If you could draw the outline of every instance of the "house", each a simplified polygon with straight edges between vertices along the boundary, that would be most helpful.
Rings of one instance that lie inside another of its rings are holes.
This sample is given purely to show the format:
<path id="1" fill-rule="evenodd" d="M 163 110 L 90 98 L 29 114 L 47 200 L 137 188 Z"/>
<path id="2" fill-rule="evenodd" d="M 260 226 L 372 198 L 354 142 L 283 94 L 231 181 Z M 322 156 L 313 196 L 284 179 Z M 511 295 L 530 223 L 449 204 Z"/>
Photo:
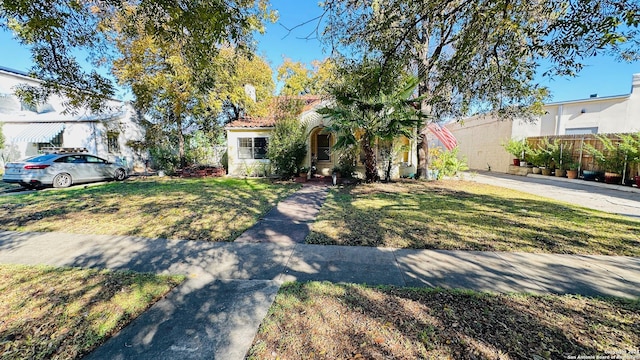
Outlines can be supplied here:
<path id="1" fill-rule="evenodd" d="M 124 161 L 130 169 L 143 167 L 147 156 L 137 151 L 129 145 L 133 141 L 144 141 L 144 131 L 135 121 L 135 110 L 127 103 L 116 100 L 109 100 L 107 104 L 110 110 L 99 114 L 94 114 L 87 110 L 81 109 L 73 113 L 65 113 L 65 99 L 58 96 L 51 96 L 46 103 L 30 106 L 21 102 L 14 94 L 14 87 L 20 84 L 36 86 L 40 85 L 40 80 L 32 78 L 22 72 L 6 68 L 0 67 L 0 122 L 5 145 L 0 160 L 2 164 L 38 154 L 46 147 L 86 148 L 89 152 L 112 161 Z"/>
<path id="2" fill-rule="evenodd" d="M 275 117 L 258 118 L 246 117 L 231 122 L 226 127 L 227 139 L 228 173 L 233 176 L 241 176 L 262 175 L 269 172 L 269 161 L 266 156 L 267 149 L 270 137 L 275 125 Z M 309 168 L 313 165 L 317 170 L 317 174 L 327 176 L 331 175 L 333 169 L 338 163 L 338 158 L 332 148 L 335 144 L 336 138 L 335 134 L 329 133 L 324 129 L 331 124 L 331 120 L 318 113 L 317 110 L 328 105 L 329 101 L 318 96 L 305 95 L 300 98 L 304 101 L 304 106 L 299 117 L 300 121 L 306 123 L 308 132 L 307 153 L 302 166 Z M 414 173 L 417 161 L 416 140 L 403 138 L 397 139 L 398 144 L 404 145 L 393 164 L 392 177 L 408 176 Z M 363 178 L 364 171 L 363 156 L 357 160 L 357 170 L 359 177 Z M 378 159 L 382 158 L 384 149 L 383 144 L 377 144 Z M 378 161 L 380 176 L 384 176 L 382 161 Z"/>
<path id="3" fill-rule="evenodd" d="M 455 123 L 448 124 L 447 128 L 452 132 L 458 141 L 459 155 L 467 157 L 469 169 L 482 170 L 490 169 L 496 171 L 507 172 L 512 157 L 500 145 L 509 139 L 521 139 L 529 137 L 568 135 L 619 133 L 640 132 L 640 74 L 633 74 L 630 94 L 600 97 L 595 94 L 585 99 L 549 103 L 545 104 L 545 114 L 533 121 L 526 121 L 521 119 L 509 120 L 501 120 L 488 115 L 475 116 Z"/>

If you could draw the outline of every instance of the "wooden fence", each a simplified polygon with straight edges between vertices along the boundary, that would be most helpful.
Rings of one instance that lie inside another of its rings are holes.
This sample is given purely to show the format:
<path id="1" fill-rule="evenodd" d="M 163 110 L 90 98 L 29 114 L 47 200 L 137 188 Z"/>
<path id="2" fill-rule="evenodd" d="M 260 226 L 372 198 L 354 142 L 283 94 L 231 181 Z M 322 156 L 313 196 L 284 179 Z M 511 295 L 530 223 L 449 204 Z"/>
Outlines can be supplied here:
<path id="1" fill-rule="evenodd" d="M 528 144 L 534 149 L 538 147 L 538 144 L 543 143 L 547 139 L 551 143 L 558 141 L 564 149 L 570 149 L 573 161 L 580 164 L 580 170 L 600 170 L 593 156 L 586 151 L 585 145 L 588 144 L 599 150 L 603 151 L 603 144 L 595 135 L 587 134 L 582 135 L 563 135 L 559 136 L 531 137 L 527 138 Z M 637 166 L 627 166 L 627 178 L 640 174 Z M 616 134 L 598 135 L 608 137 L 615 144 L 620 143 L 620 140 Z"/>

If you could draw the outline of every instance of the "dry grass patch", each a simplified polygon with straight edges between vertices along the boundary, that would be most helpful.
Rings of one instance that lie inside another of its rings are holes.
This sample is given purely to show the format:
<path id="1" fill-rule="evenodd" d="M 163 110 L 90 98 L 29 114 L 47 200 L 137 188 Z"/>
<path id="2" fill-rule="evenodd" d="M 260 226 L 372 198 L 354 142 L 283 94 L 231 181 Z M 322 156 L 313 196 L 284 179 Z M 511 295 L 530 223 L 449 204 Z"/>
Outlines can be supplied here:
<path id="1" fill-rule="evenodd" d="M 374 288 L 357 285 L 340 285 L 313 282 L 309 283 L 290 283 L 282 287 L 260 329 L 248 357 L 252 359 L 566 359 L 572 356 L 593 356 L 624 352 L 628 355 L 640 350 L 640 303 L 636 301 L 589 298 L 569 295 L 565 296 L 503 295 L 452 290 L 380 287 Z"/>
<path id="2" fill-rule="evenodd" d="M 182 281 L 184 277 L 176 276 L 160 276 L 127 272 L 113 272 L 102 270 L 85 270 L 74 268 L 62 268 L 10 265 L 0 265 L 0 349 L 2 359 L 76 359 L 89 352 L 127 324 Z"/>
<path id="3" fill-rule="evenodd" d="M 543 252 L 548 253 L 621 255 L 640 256 L 640 238 L 637 230 L 640 226 L 640 221 L 615 215 L 587 209 L 508 189 L 470 182 L 460 181 L 418 182 L 413 181 L 388 184 L 371 184 L 354 187 L 347 187 L 331 191 L 307 239 L 307 243 L 428 249 Z"/>
<path id="4" fill-rule="evenodd" d="M 147 179 L 134 179 L 120 183 L 111 183 L 100 186 L 76 187 L 61 191 L 43 191 L 30 194 L 0 197 L 0 229 L 19 231 L 60 231 L 64 232 L 117 235 L 129 235 L 156 238 L 186 239 L 212 241 L 231 241 L 253 224 L 279 201 L 300 187 L 293 184 L 276 184 L 261 180 L 220 178 L 191 179 L 151 178 Z"/>

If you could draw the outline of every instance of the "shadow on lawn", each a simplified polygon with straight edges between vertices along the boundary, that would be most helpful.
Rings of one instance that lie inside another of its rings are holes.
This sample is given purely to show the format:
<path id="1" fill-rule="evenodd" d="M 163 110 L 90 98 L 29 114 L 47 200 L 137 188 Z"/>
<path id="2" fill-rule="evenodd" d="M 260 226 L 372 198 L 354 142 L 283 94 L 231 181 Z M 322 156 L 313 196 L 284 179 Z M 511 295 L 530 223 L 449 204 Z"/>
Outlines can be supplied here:
<path id="1" fill-rule="evenodd" d="M 640 241 L 635 233 L 638 226 L 637 221 L 623 219 L 589 210 L 540 200 L 478 194 L 433 186 L 390 193 L 379 190 L 362 194 L 357 187 L 331 193 L 334 201 L 324 209 L 319 220 L 327 224 L 325 229 L 320 223 L 309 238 L 309 243 L 397 247 L 402 248 L 447 249 L 490 251 L 521 251 L 575 254 L 590 253 L 640 256 Z"/>
<path id="2" fill-rule="evenodd" d="M 276 352 L 285 358 L 295 352 L 320 354 L 335 351 L 326 356 L 355 356 L 360 353 L 363 358 L 377 358 L 390 357 L 413 358 L 435 357 L 462 359 L 491 359 L 507 355 L 512 358 L 527 359 L 537 356 L 558 359 L 581 355 L 604 355 L 603 349 L 594 348 L 594 340 L 609 351 L 634 350 L 625 348 L 625 340 L 638 343 L 640 333 L 627 322 L 628 318 L 616 318 L 621 313 L 638 318 L 638 304 L 611 299 L 598 299 L 595 306 L 569 306 L 565 298 L 508 296 L 445 290 L 374 289 L 335 284 L 341 291 L 322 292 L 316 289 L 308 290 L 309 284 L 292 284 L 282 289 L 283 294 L 299 298 L 302 303 L 301 309 L 286 309 L 293 313 L 306 310 L 311 318 L 319 313 L 320 323 L 308 321 L 306 316 L 298 323 L 280 324 L 279 329 L 293 329 L 304 338 L 298 341 L 304 349 L 288 349 L 284 343 L 278 344 L 278 338 L 287 339 L 289 334 L 276 334 L 276 339 L 266 340 L 276 342 Z M 325 337 L 315 340 L 310 334 L 326 331 Z M 341 312 L 340 320 L 328 311 Z M 347 322 L 347 326 L 330 321 Z M 602 308 L 610 311 L 593 311 Z M 270 334 L 261 334 L 262 339 Z"/>
<path id="3" fill-rule="evenodd" d="M 85 233 L 108 233 L 113 230 L 115 235 L 124 235 L 173 238 L 213 241 L 227 241 L 232 240 L 250 226 L 288 192 L 291 187 L 270 185 L 262 182 L 237 179 L 190 179 L 170 181 L 137 181 L 108 184 L 104 186 L 56 192 L 40 193 L 19 198 L 4 199 L 2 207 L 8 214 L 0 219 L 0 227 L 4 229 L 24 229 L 32 231 L 61 231 Z"/>

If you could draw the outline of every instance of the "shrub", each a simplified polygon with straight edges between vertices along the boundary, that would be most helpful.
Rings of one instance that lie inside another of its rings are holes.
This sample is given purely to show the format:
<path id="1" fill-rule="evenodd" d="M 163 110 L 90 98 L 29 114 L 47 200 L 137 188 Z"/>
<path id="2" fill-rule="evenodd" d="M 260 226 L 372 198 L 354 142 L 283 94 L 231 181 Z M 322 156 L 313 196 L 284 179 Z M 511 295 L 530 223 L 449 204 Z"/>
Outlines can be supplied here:
<path id="1" fill-rule="evenodd" d="M 287 179 L 295 175 L 298 175 L 307 152 L 307 125 L 298 121 L 298 116 L 302 106 L 300 102 L 295 100 L 284 100 L 278 104 L 279 111 L 273 133 L 269 140 L 267 151 L 267 156 L 273 166 L 273 170 L 283 178 Z"/>
<path id="2" fill-rule="evenodd" d="M 449 151 L 443 151 L 438 148 L 432 149 L 430 154 L 432 158 L 431 168 L 437 171 L 438 180 L 445 176 L 454 176 L 461 172 L 469 169 L 465 158 L 461 159 L 458 158 L 458 153 L 459 149 L 457 147 Z"/>

